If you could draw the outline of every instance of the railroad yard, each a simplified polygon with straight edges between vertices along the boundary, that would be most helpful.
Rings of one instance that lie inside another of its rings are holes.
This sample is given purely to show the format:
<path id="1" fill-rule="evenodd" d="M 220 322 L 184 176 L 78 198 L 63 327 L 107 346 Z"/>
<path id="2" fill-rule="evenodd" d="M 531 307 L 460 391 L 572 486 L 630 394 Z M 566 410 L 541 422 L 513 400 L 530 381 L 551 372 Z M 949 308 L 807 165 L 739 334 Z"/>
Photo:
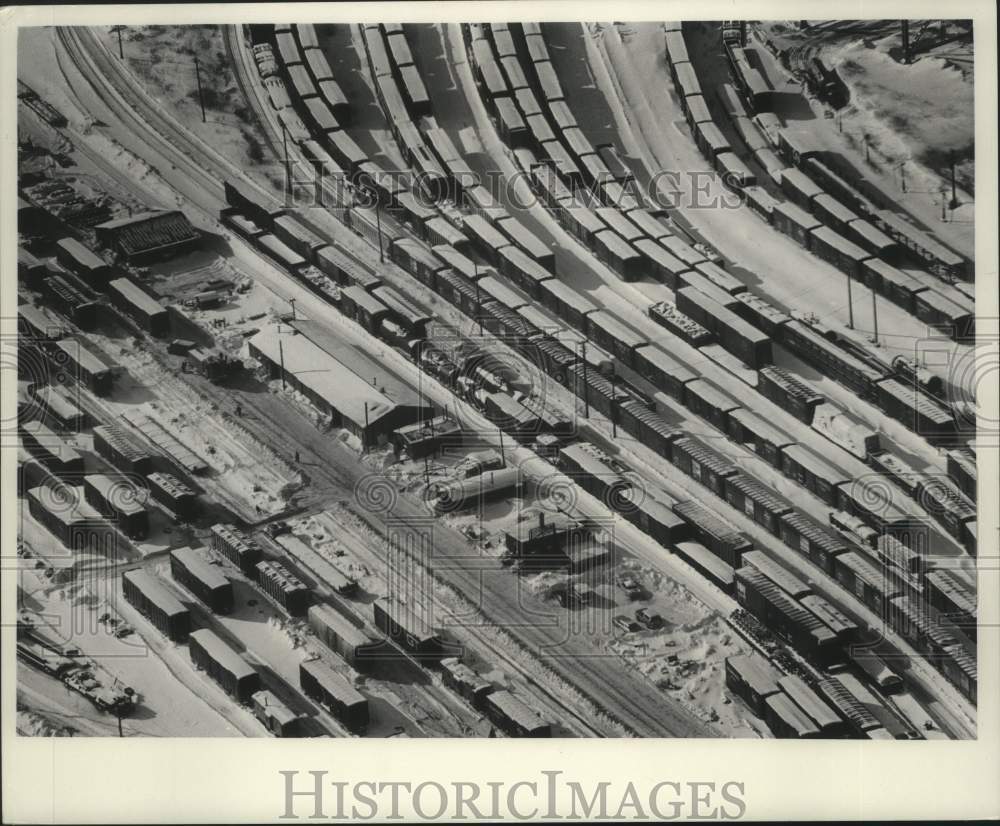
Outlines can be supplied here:
<path id="1" fill-rule="evenodd" d="M 26 736 L 231 737 L 628 737 L 974 739 L 977 733 L 977 365 L 995 342 L 976 338 L 971 23 L 885 20 L 595 23 L 301 24 L 21 29 L 18 54 L 18 626 L 17 731 Z"/>

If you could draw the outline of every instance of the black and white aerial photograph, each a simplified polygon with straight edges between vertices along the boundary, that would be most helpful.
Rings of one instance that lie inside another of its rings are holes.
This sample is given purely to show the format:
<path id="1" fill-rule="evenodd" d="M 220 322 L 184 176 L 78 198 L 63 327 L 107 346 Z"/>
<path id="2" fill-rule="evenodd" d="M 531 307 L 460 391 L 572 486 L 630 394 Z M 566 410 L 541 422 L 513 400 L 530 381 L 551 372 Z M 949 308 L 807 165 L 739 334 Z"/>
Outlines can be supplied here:
<path id="1" fill-rule="evenodd" d="M 16 507 L 6 567 L 16 570 L 16 731 L 20 738 L 681 738 L 936 741 L 977 740 L 977 454 L 997 449 L 996 432 L 977 431 L 984 359 L 996 373 L 995 340 L 976 326 L 974 48 L 980 23 L 965 19 L 385 23 L 373 18 L 352 23 L 44 25 L 18 29 L 16 67 L 16 330 L 3 335 L 4 384 L 17 384 L 2 447 L 17 450 Z"/>

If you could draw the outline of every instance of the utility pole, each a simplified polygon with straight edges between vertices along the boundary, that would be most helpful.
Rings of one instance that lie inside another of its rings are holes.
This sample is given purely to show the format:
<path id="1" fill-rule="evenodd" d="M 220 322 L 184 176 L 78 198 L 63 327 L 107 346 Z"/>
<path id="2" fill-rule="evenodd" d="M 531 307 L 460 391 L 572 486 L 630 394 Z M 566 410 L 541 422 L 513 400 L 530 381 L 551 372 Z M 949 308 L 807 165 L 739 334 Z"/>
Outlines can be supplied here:
<path id="1" fill-rule="evenodd" d="M 199 100 L 203 123 L 206 123 L 206 116 L 204 102 L 203 92 L 200 77 L 200 71 L 199 62 L 197 56 L 194 56 L 194 62 L 196 74 L 196 78 L 198 89 Z"/>
<path id="2" fill-rule="evenodd" d="M 503 430 L 498 426 L 498 432 L 500 444 L 500 452 L 502 464 L 502 468 L 506 468 L 506 459 L 504 449 Z"/>
<path id="3" fill-rule="evenodd" d="M 283 148 L 285 175 L 285 196 L 287 200 L 291 195 L 291 179 L 290 164 L 288 152 L 287 137 L 287 131 L 283 121 L 281 121 Z"/>
<path id="4" fill-rule="evenodd" d="M 375 204 L 376 214 L 377 230 L 380 262 L 384 264 L 384 259 L 380 211 L 380 203 L 377 197 L 376 198 Z"/>
<path id="5" fill-rule="evenodd" d="M 362 437 L 362 449 L 364 452 L 365 446 L 366 448 L 367 435 L 369 427 L 369 404 L 365 400 L 364 405 L 365 431 Z"/>
<path id="6" fill-rule="evenodd" d="M 946 221 L 946 190 L 942 188 L 941 193 L 941 221 L 944 222 Z"/>
<path id="7" fill-rule="evenodd" d="M 955 163 L 955 154 L 954 150 L 949 150 L 949 158 L 951 185 L 951 200 L 950 207 L 953 211 L 958 205 L 956 184 Z"/>
<path id="8" fill-rule="evenodd" d="M 852 276 L 848 271 L 847 278 L 848 298 L 849 320 L 849 328 L 853 330 L 854 328 L 853 304 L 852 295 Z"/>
<path id="9" fill-rule="evenodd" d="M 279 351 L 280 367 L 280 371 L 282 386 L 283 391 L 286 388 L 285 383 L 285 369 L 283 353 L 283 342 L 279 337 Z"/>
<path id="10" fill-rule="evenodd" d="M 903 193 L 907 192 L 905 173 L 905 161 L 900 163 L 901 187 Z"/>
<path id="11" fill-rule="evenodd" d="M 296 315 L 295 306 L 297 299 L 293 297 L 289 299 L 289 303 L 291 307 L 292 315 L 292 321 L 296 320 Z"/>
<path id="12" fill-rule="evenodd" d="M 611 361 L 611 375 L 612 397 L 611 413 L 612 433 L 613 439 L 617 439 L 617 406 L 614 399 L 617 381 L 617 373 L 614 360 Z"/>
<path id="13" fill-rule="evenodd" d="M 114 28 L 117 34 L 118 43 L 120 60 L 124 61 L 123 48 L 122 31 L 124 27 L 121 25 L 116 25 Z"/>
<path id="14" fill-rule="evenodd" d="M 874 337 L 875 343 L 878 344 L 879 338 L 878 331 L 877 308 L 876 294 L 873 286 L 871 290 L 872 307 L 873 313 Z"/>
<path id="15" fill-rule="evenodd" d="M 583 384 L 585 407 L 585 418 L 589 418 L 589 395 L 586 353 L 586 341 L 581 342 L 583 375 Z"/>
<path id="16" fill-rule="evenodd" d="M 483 335 L 482 313 L 480 309 L 481 305 L 481 296 L 478 273 L 478 263 L 474 263 L 474 274 L 476 293 L 476 302 L 477 318 L 480 336 Z"/>

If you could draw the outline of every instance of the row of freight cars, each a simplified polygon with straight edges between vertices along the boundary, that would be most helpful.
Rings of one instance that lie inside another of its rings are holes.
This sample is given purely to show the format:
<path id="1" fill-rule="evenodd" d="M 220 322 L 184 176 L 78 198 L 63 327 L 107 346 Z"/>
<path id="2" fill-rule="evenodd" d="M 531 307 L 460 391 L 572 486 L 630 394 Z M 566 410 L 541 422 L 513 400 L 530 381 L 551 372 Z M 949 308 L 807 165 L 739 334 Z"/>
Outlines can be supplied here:
<path id="1" fill-rule="evenodd" d="M 830 179 L 816 151 L 801 150 L 791 131 L 782 127 L 774 115 L 762 114 L 752 118 L 730 86 L 725 85 L 718 96 L 751 156 L 769 173 L 789 201 L 777 202 L 761 189 L 752 175 L 734 174 L 730 165 L 719 161 L 733 150 L 714 123 L 695 79 L 677 85 L 684 110 L 700 149 L 715 165 L 727 184 L 746 192 L 748 204 L 770 224 L 818 256 L 932 326 L 942 329 L 960 341 L 974 337 L 974 315 L 970 301 L 953 290 L 928 288 L 912 276 L 896 267 L 902 248 L 895 234 L 883 232 L 878 215 L 866 213 L 871 220 L 854 213 L 815 182 Z M 682 62 L 676 71 L 678 81 L 694 74 L 684 50 Z M 668 62 L 684 44 L 680 32 L 669 32 L 666 37 L 678 39 L 682 46 L 667 49 Z"/>
<path id="2" fill-rule="evenodd" d="M 675 465 L 782 540 L 789 547 L 839 583 L 927 657 L 974 702 L 975 664 L 961 640 L 974 636 L 975 594 L 960 578 L 940 572 L 928 573 L 916 584 L 909 577 L 913 555 L 899 556 L 892 536 L 882 535 L 873 546 L 864 549 L 805 515 L 691 437 L 682 437 Z M 560 450 L 560 465 L 575 481 L 671 549 L 737 599 L 755 616 L 805 654 L 821 663 L 843 658 L 844 650 L 858 626 L 787 571 L 755 549 L 747 536 L 696 502 L 679 502 L 666 507 L 646 496 L 636 503 L 623 493 L 632 485 L 609 460 L 588 444 L 575 444 Z M 705 564 L 706 550 L 717 559 Z M 692 541 L 703 548 L 691 549 Z"/>
<path id="3" fill-rule="evenodd" d="M 863 235 L 871 238 L 886 237 L 938 276 L 948 279 L 969 278 L 969 262 L 896 213 L 886 195 L 843 163 L 835 169 L 829 165 L 837 160 L 834 156 L 822 157 L 815 151 L 797 151 L 799 147 L 783 147 L 796 150 L 785 154 L 787 161 L 800 168 L 835 196 L 840 203 L 834 210 L 852 212 L 868 218 Z M 742 48 L 739 38 L 726 38 L 725 33 L 723 39 L 735 83 L 749 105 L 750 111 L 729 112 L 741 117 L 760 112 L 770 123 L 776 123 L 776 117 L 770 114 L 771 91 L 750 58 L 754 50 Z M 832 91 L 835 97 L 844 95 L 843 82 L 814 57 L 807 75 L 815 76 L 820 93 Z M 679 29 L 676 33 L 686 60 L 686 49 Z M 677 57 L 667 45 L 668 63 Z M 758 147 L 751 141 L 745 141 L 751 153 Z M 764 129 L 764 134 L 774 135 L 774 130 Z"/>
<path id="4" fill-rule="evenodd" d="M 254 705 L 256 714 L 271 728 L 278 722 L 281 735 L 291 733 L 287 715 L 275 714 L 275 708 L 265 709 L 263 700 L 256 695 L 263 690 L 260 674 L 234 650 L 209 629 L 193 630 L 191 612 L 160 582 L 148 572 L 136 569 L 123 573 L 123 592 L 126 599 L 162 633 L 174 642 L 188 642 L 191 660 L 240 703 Z M 368 700 L 357 691 L 349 681 L 319 659 L 300 663 L 300 686 L 306 695 L 315 700 L 353 732 L 363 732 L 368 722 Z M 223 614 L 232 612 L 234 603 L 232 582 L 215 566 L 210 564 L 196 551 L 190 548 L 179 548 L 170 552 L 171 575 L 212 611 Z M 280 563 L 258 562 L 259 577 L 266 591 L 268 575 L 261 567 Z M 221 525 L 213 528 L 213 540 L 231 529 Z"/>
<path id="5" fill-rule="evenodd" d="M 783 461 L 780 450 L 788 444 L 779 437 L 767 438 L 773 430 L 743 409 L 738 401 L 691 373 L 659 348 L 624 342 L 614 337 L 615 325 L 588 311 L 586 300 L 558 288 L 561 282 L 549 280 L 537 285 L 537 294 L 551 311 L 568 320 L 584 321 L 584 334 L 589 333 L 675 399 L 699 410 L 700 414 L 739 439 L 754 443 L 757 450 L 808 488 L 825 496 L 830 505 L 858 512 L 877 529 L 886 523 L 904 523 L 908 517 L 897 509 L 875 508 L 882 512 L 865 514 L 862 498 L 843 494 L 845 501 L 840 503 L 836 489 L 850 490 L 849 481 L 817 457 L 799 448 L 796 462 Z M 455 271 L 445 267 L 436 253 L 411 239 L 401 239 L 389 245 L 389 257 L 472 316 L 482 318 L 485 326 L 514 342 L 534 336 L 540 343 L 531 345 L 532 355 L 543 352 L 543 369 L 564 384 L 574 375 L 573 388 L 604 414 L 612 417 L 664 456 L 669 451 L 667 435 L 673 430 L 635 397 L 610 383 L 598 371 L 579 366 L 576 354 L 559 343 L 557 337 L 526 325 L 523 310 L 528 304 L 489 277 L 475 283 L 457 282 L 465 289 L 455 290 Z M 812 399 L 775 369 L 773 377 L 761 383 L 765 387 L 772 385 L 779 389 L 768 391 L 775 400 L 799 398 L 802 415 L 806 420 Z M 450 279 L 439 279 L 440 272 L 447 271 Z"/>
<path id="6" fill-rule="evenodd" d="M 944 404 L 893 382 L 877 388 L 886 373 L 843 351 L 829 335 L 787 315 L 750 293 L 745 286 L 679 239 L 638 205 L 623 215 L 607 210 L 619 219 L 613 225 L 644 254 L 646 265 L 635 271 L 658 279 L 674 290 L 699 288 L 678 298 L 702 326 L 718 332 L 720 344 L 755 368 L 771 360 L 770 337 L 832 374 L 847 385 L 873 399 L 877 398 L 884 410 L 920 433 L 941 440 L 950 438 L 957 420 Z M 527 163 L 533 186 L 575 234 L 593 248 L 606 223 L 575 199 L 552 170 Z M 866 260 L 867 273 L 886 273 L 885 278 L 871 276 L 868 283 L 888 291 L 898 275 L 909 277 L 879 260 Z M 966 324 L 967 319 L 952 313 L 936 313 L 929 304 L 920 310 L 922 317 L 932 323 Z M 630 224 L 632 230 L 621 230 L 620 223 Z"/>
<path id="7" fill-rule="evenodd" d="M 776 737 L 780 739 L 857 737 L 867 739 L 894 739 L 863 701 L 839 678 L 833 677 L 820 680 L 811 685 L 797 675 L 784 675 L 764 658 L 756 655 L 741 655 L 726 658 L 726 685 L 731 692 L 742 700 L 752 712 L 766 723 Z"/>
<path id="8" fill-rule="evenodd" d="M 463 299 L 465 300 L 455 303 L 460 303 L 464 304 L 473 303 L 470 294 L 471 290 L 465 290 L 463 295 L 459 296 L 459 299 Z M 400 261 L 396 263 L 402 263 L 404 267 L 413 271 L 413 267 L 407 267 L 406 264 L 411 262 L 404 261 Z M 426 264 L 426 257 L 425 262 Z"/>

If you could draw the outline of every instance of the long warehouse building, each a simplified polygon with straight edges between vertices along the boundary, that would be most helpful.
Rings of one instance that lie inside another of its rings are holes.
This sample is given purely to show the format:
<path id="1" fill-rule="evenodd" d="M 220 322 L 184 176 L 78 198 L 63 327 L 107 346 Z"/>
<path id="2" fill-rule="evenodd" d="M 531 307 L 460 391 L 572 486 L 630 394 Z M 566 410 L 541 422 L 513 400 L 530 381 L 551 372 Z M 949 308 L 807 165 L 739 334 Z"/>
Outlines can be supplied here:
<path id="1" fill-rule="evenodd" d="M 321 338 L 324 347 L 311 338 L 320 338 L 318 331 L 310 330 L 310 337 L 300 333 L 279 332 L 276 326 L 261 331 L 247 342 L 251 356 L 266 364 L 275 379 L 284 374 L 284 381 L 305 395 L 333 421 L 334 425 L 344 427 L 360 439 L 364 447 L 387 442 L 396 428 L 433 418 L 433 406 L 420 402 L 415 392 L 386 374 L 384 366 L 330 335 Z"/>

